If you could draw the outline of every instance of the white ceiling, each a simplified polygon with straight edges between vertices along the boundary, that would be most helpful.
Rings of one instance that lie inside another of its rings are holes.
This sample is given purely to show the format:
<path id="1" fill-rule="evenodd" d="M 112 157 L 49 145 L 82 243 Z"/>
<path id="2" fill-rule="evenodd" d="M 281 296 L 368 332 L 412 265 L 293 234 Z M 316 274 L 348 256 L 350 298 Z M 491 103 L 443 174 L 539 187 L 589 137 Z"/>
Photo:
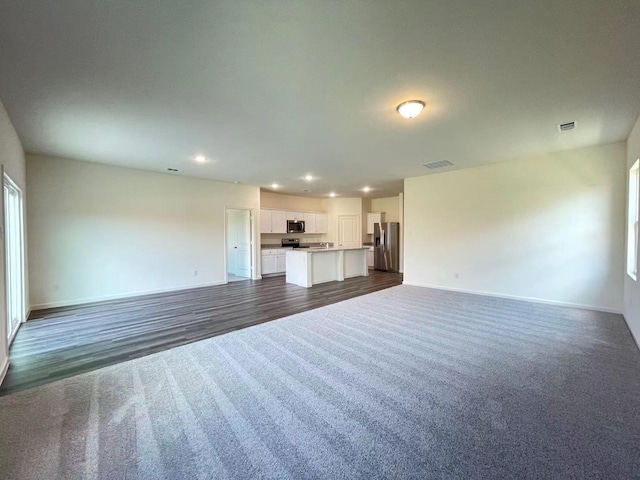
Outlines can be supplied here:
<path id="1" fill-rule="evenodd" d="M 355 195 L 365 183 L 375 188 L 370 195 L 378 198 L 402 190 L 402 178 L 432 173 L 420 164 L 447 159 L 462 168 L 530 155 L 624 140 L 640 112 L 640 0 L 488 0 L 376 1 L 116 0 L 0 1 L 0 96 L 13 120 L 26 151 L 165 172 L 170 166 L 185 174 L 268 187 L 273 182 L 281 183 L 285 193 L 325 195 L 333 189 L 341 195 Z M 406 121 L 395 112 L 396 105 L 411 98 L 423 99 L 428 106 L 420 117 Z M 577 130 L 559 135 L 555 124 L 575 119 Z M 198 152 L 212 159 L 204 166 L 191 160 Z M 308 185 L 300 178 L 308 172 L 320 177 Z"/>

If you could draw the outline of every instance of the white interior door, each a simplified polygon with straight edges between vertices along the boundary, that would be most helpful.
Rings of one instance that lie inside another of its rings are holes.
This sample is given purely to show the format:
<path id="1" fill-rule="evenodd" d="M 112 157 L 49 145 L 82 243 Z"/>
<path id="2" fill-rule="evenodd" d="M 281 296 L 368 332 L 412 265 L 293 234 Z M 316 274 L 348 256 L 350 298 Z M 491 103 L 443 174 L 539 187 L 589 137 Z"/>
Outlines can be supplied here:
<path id="1" fill-rule="evenodd" d="M 338 246 L 345 248 L 361 247 L 361 240 L 359 232 L 360 219 L 358 215 L 340 215 L 338 218 Z"/>
<path id="2" fill-rule="evenodd" d="M 237 210 L 227 210 L 227 227 L 226 231 L 227 241 L 227 272 L 232 275 L 236 275 L 237 255 L 236 238 L 237 234 L 236 230 L 237 218 Z"/>
<path id="3" fill-rule="evenodd" d="M 251 278 L 251 215 L 249 210 L 231 209 L 227 209 L 227 246 L 228 266 L 227 271 L 235 276 Z"/>
<path id="4" fill-rule="evenodd" d="M 7 335 L 9 339 L 13 338 L 21 322 L 25 320 L 24 248 L 23 221 L 23 211 L 22 192 L 5 173 L 4 177 L 4 232 L 6 276 L 6 303 L 7 325 Z"/>

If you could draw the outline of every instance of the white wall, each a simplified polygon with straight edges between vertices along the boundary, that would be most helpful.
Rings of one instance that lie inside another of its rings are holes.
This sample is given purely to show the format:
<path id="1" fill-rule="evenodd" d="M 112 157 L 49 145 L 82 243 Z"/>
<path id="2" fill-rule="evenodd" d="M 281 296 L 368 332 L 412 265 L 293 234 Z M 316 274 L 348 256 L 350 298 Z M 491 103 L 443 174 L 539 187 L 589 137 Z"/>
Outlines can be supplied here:
<path id="1" fill-rule="evenodd" d="M 260 191 L 260 196 L 261 208 L 268 208 L 284 210 L 316 212 L 325 212 L 325 200 L 321 198 L 296 196 L 292 195 L 287 195 L 264 191 Z"/>
<path id="2" fill-rule="evenodd" d="M 222 283 L 225 278 L 225 207 L 254 208 L 254 265 L 259 269 L 260 262 L 255 260 L 259 243 L 257 222 L 260 199 L 259 188 L 253 187 L 55 158 L 29 155 L 27 159 L 28 200 L 27 223 L 29 234 L 31 294 L 32 308 L 78 303 L 138 294 Z"/>
<path id="3" fill-rule="evenodd" d="M 25 200 L 26 185 L 25 174 L 25 158 L 21 144 L 14 127 L 2 103 L 0 101 L 0 163 L 4 170 L 21 189 Z M 0 383 L 4 377 L 8 363 L 7 325 L 6 316 L 5 264 L 4 235 L 0 239 L 0 306 L 0 360 Z M 4 226 L 4 195 L 0 195 L 0 224 Z"/>
<path id="4" fill-rule="evenodd" d="M 637 344 L 640 345 L 640 281 L 635 281 L 626 274 L 626 257 L 625 255 L 624 292 L 624 316 L 635 339 Z M 626 168 L 627 200 L 628 207 L 628 171 L 636 160 L 640 158 L 640 117 L 636 123 L 629 136 L 627 142 Z M 637 256 L 640 257 L 640 251 Z"/>
<path id="5" fill-rule="evenodd" d="M 404 263 L 405 283 L 587 306 L 599 309 L 622 311 L 625 168 L 625 143 L 618 143 L 493 164 L 481 167 L 406 179 L 404 193 L 405 241 Z"/>
<path id="6" fill-rule="evenodd" d="M 400 222 L 400 211 L 399 196 L 394 196 L 392 197 L 376 198 L 371 200 L 371 212 L 385 212 L 385 222 Z"/>

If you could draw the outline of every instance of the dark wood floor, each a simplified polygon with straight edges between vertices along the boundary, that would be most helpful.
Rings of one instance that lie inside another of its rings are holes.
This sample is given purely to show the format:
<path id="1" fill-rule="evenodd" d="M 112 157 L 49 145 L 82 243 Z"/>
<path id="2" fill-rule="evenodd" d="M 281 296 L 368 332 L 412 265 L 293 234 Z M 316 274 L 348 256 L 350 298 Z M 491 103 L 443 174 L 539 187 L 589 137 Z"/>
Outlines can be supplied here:
<path id="1" fill-rule="evenodd" d="M 11 347 L 9 369 L 0 390 L 1 396 L 174 347 L 309 310 L 401 284 L 403 275 L 385 272 L 370 271 L 370 277 L 360 277 L 318 285 L 309 289 L 287 284 L 283 276 L 254 281 L 233 282 L 227 285 L 194 289 L 76 306 L 56 308 L 32 312 L 28 321 L 22 325 Z"/>

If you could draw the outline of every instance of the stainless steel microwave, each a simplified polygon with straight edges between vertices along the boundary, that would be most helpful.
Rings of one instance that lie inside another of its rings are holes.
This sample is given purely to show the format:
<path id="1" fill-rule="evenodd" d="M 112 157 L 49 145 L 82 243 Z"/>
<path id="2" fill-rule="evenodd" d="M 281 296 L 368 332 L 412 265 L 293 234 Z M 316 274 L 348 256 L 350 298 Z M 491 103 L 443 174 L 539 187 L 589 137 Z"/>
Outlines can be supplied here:
<path id="1" fill-rule="evenodd" d="M 300 220 L 287 220 L 287 233 L 305 233 L 305 222 Z"/>

